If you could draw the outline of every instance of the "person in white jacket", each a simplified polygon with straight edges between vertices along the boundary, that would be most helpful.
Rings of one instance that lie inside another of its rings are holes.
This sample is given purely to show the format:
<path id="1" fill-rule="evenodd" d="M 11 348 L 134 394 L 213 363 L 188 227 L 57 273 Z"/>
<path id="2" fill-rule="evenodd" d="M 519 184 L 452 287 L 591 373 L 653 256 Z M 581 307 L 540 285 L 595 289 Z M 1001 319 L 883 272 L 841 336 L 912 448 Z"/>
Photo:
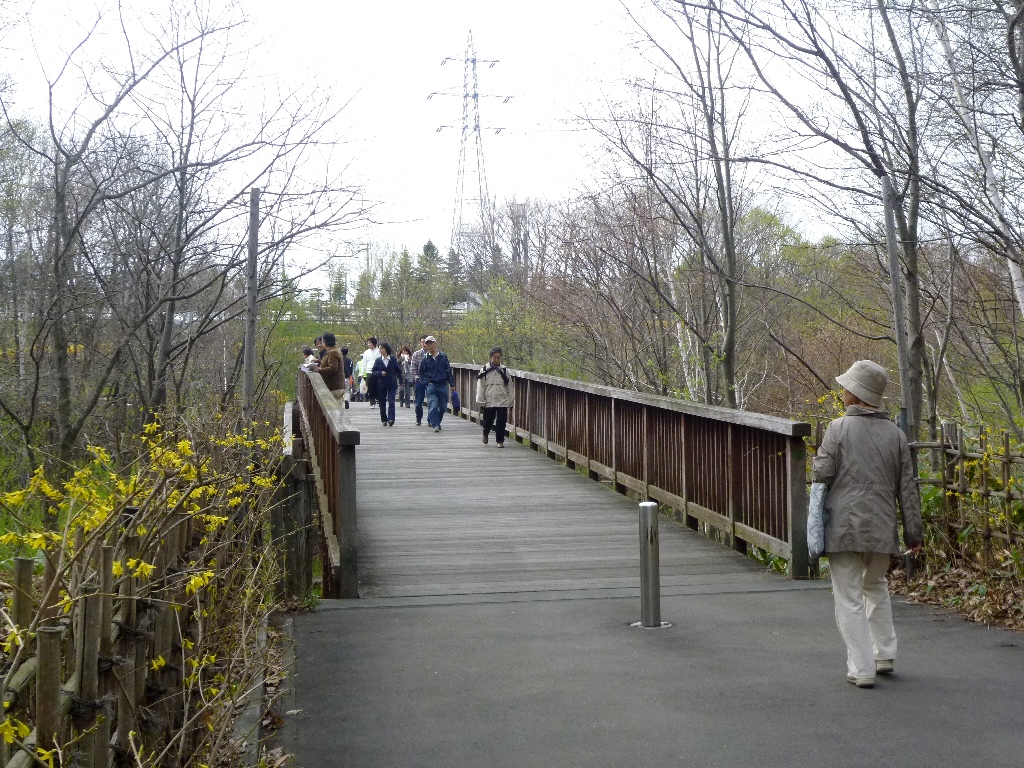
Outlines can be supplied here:
<path id="1" fill-rule="evenodd" d="M 503 449 L 506 433 L 506 427 L 509 410 L 514 406 L 515 399 L 514 380 L 502 364 L 503 353 L 501 347 L 493 347 L 490 352 L 490 362 L 483 367 L 477 378 L 476 389 L 476 402 L 482 413 L 483 443 L 488 444 L 489 434 L 494 429 L 497 446 Z"/>

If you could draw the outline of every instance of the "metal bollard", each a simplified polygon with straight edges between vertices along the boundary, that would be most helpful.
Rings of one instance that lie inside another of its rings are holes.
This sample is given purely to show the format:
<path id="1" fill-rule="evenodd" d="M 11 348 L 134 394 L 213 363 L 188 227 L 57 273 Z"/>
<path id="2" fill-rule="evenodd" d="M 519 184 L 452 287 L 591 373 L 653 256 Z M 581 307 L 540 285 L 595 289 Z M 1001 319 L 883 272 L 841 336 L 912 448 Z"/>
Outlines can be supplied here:
<path id="1" fill-rule="evenodd" d="M 661 627 L 658 521 L 659 513 L 657 504 L 653 502 L 644 502 L 639 504 L 639 524 L 641 567 L 641 626 L 645 628 Z"/>

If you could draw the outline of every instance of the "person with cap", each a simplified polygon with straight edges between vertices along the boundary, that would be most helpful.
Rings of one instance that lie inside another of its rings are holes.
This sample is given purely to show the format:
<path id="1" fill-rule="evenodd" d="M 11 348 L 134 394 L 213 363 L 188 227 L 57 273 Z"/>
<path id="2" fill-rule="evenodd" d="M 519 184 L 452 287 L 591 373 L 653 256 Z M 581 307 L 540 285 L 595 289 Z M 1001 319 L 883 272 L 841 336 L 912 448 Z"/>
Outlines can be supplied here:
<path id="1" fill-rule="evenodd" d="M 498 448 L 503 448 L 506 435 L 506 428 L 508 412 L 514 406 L 515 398 L 514 380 L 502 364 L 503 349 L 497 346 L 490 350 L 490 362 L 484 366 L 477 376 L 476 391 L 476 402 L 482 413 L 483 443 L 488 444 L 489 434 L 493 428 Z"/>
<path id="2" fill-rule="evenodd" d="M 448 404 L 449 390 L 454 387 L 454 376 L 449 361 L 444 353 L 439 351 L 436 339 L 432 336 L 427 336 L 424 341 L 427 351 L 420 365 L 419 374 L 421 380 L 425 385 L 425 393 L 428 406 L 427 420 L 434 432 L 440 432 L 442 420 Z"/>
<path id="3" fill-rule="evenodd" d="M 907 547 L 915 553 L 922 545 L 923 530 L 915 468 L 906 436 L 880 407 L 889 376 L 884 368 L 871 360 L 855 361 L 848 371 L 835 379 L 842 387 L 845 415 L 831 422 L 812 461 L 813 481 L 825 484 L 825 553 L 828 557 L 833 589 L 836 622 L 847 648 L 847 681 L 861 688 L 874 688 L 876 675 L 892 675 L 897 649 L 886 576 L 891 556 L 899 554 L 897 501 Z"/>
<path id="4" fill-rule="evenodd" d="M 420 337 L 420 349 L 417 349 L 412 355 L 410 363 L 410 372 L 413 378 L 414 392 L 415 422 L 417 426 L 421 425 L 426 386 L 421 380 L 419 373 L 423 359 L 427 352 L 426 335 Z"/>

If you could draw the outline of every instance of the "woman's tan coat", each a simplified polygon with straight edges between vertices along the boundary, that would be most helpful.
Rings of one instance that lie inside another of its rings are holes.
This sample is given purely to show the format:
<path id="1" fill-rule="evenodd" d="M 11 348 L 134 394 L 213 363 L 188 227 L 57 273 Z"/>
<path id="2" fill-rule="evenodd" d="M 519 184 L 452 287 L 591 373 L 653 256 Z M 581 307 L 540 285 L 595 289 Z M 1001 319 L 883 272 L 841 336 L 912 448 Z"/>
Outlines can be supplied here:
<path id="1" fill-rule="evenodd" d="M 897 499 L 902 515 L 905 541 L 909 547 L 922 541 L 922 523 L 916 474 L 906 436 L 883 412 L 851 405 L 844 416 L 831 423 L 812 462 L 813 481 L 828 484 L 825 505 L 827 520 L 825 530 L 825 552 L 870 552 L 900 554 L 897 525 Z"/>

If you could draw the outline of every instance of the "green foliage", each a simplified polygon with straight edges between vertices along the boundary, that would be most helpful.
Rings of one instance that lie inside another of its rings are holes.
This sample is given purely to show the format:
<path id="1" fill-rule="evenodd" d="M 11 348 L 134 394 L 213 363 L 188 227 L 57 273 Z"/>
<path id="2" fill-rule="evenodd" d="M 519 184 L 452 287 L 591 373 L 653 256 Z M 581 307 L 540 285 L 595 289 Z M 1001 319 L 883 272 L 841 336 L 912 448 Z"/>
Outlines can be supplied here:
<path id="1" fill-rule="evenodd" d="M 751 545 L 748 551 L 749 556 L 761 564 L 769 570 L 785 575 L 788 569 L 789 561 L 781 556 L 775 555 L 767 550 Z"/>

